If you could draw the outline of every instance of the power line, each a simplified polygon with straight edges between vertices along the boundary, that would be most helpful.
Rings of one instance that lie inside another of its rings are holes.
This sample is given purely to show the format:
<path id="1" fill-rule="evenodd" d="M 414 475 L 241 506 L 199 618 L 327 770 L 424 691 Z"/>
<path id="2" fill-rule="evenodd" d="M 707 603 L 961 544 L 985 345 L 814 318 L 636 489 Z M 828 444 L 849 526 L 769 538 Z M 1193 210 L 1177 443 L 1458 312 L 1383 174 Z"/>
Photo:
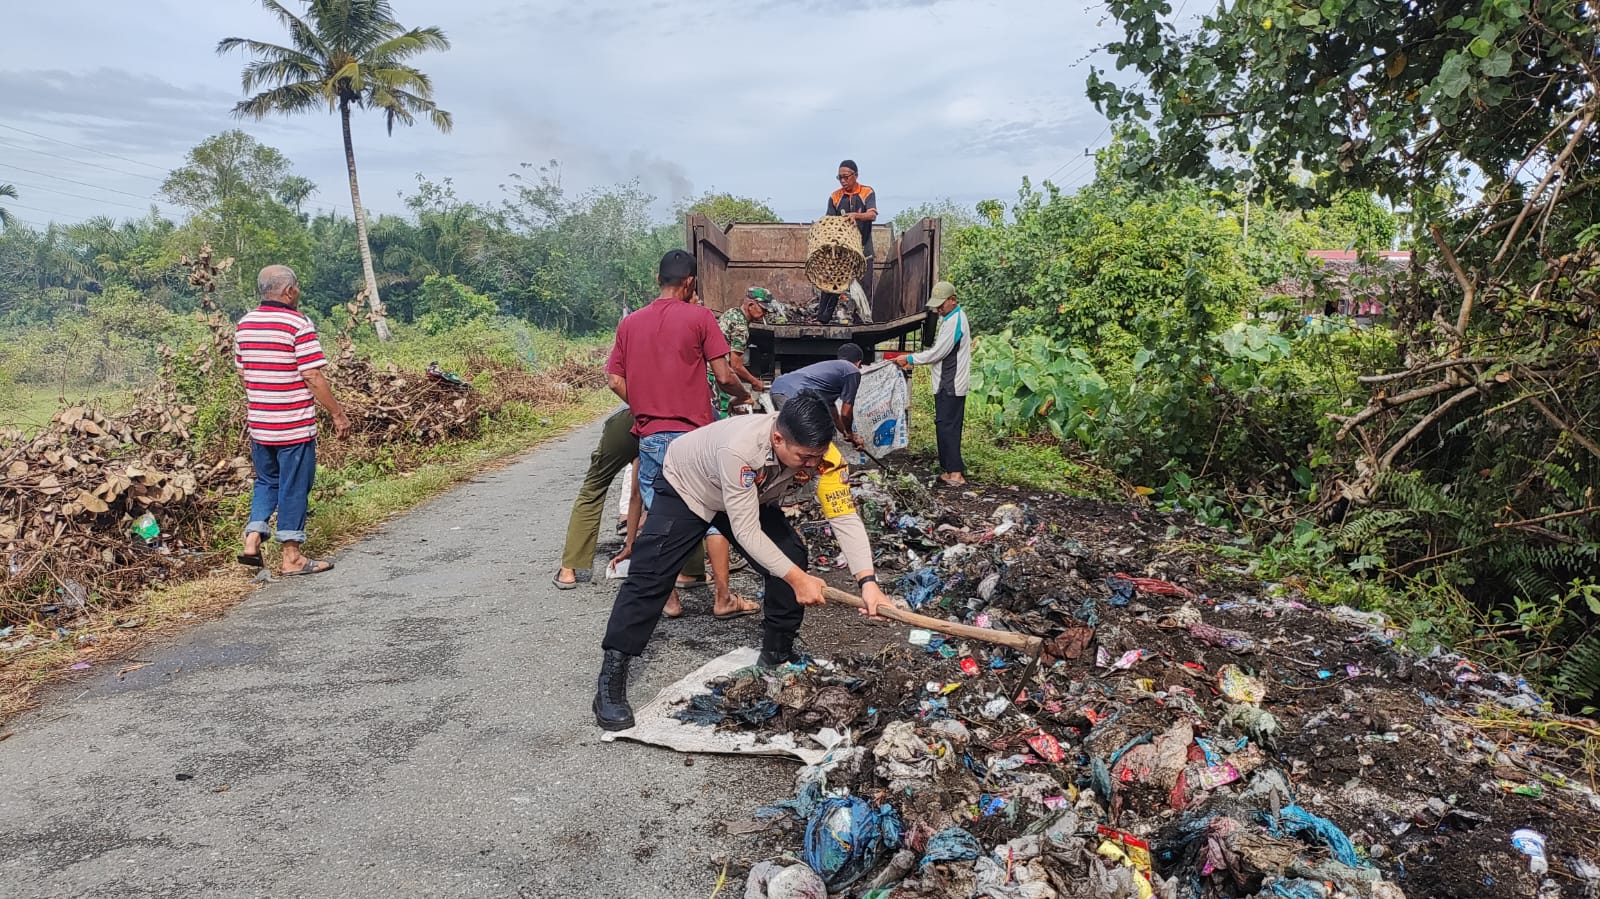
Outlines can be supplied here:
<path id="1" fill-rule="evenodd" d="M 117 201 L 106 200 L 102 198 L 92 197 L 37 185 L 32 185 L 21 182 L 10 182 L 15 185 L 29 189 L 46 192 L 102 204 L 147 211 L 149 207 L 139 207 Z"/>
<path id="2" fill-rule="evenodd" d="M 120 194 L 134 198 L 149 201 L 154 199 L 148 195 L 142 195 L 77 180 L 21 167 L 6 163 L 0 163 L 0 168 L 7 168 L 47 178 L 107 192 Z"/>
<path id="3" fill-rule="evenodd" d="M 0 146 L 6 146 L 44 156 L 48 158 L 57 159 L 92 168 L 100 169 L 131 177 L 139 178 L 159 182 L 165 180 L 155 176 L 137 173 L 85 161 L 47 152 L 6 141 L 0 140 Z"/>
<path id="4" fill-rule="evenodd" d="M 163 167 L 122 156 L 98 149 L 69 142 L 0 122 L 1 128 L 29 135 L 37 138 L 105 156 L 156 170 L 165 173 L 166 171 Z"/>
<path id="5" fill-rule="evenodd" d="M 1083 160 L 1093 158 L 1086 155 L 1083 157 L 1074 157 L 1069 159 L 1058 167 L 1042 180 L 1049 181 L 1064 169 L 1076 162 L 1081 165 Z M 1109 121 L 1098 135 L 1089 142 L 1092 144 L 1097 143 L 1111 130 Z"/>
<path id="6" fill-rule="evenodd" d="M 53 216 L 58 216 L 62 218 L 71 218 L 72 216 L 60 212 L 15 202 L 8 200 L 5 204 L 7 208 L 21 208 L 43 213 Z"/>
<path id="7" fill-rule="evenodd" d="M 1086 169 L 1093 170 L 1092 164 L 1094 157 L 1086 155 L 1065 171 L 1057 170 L 1058 174 L 1054 173 L 1045 180 L 1058 186 L 1065 186 L 1067 181 L 1076 177 Z"/>

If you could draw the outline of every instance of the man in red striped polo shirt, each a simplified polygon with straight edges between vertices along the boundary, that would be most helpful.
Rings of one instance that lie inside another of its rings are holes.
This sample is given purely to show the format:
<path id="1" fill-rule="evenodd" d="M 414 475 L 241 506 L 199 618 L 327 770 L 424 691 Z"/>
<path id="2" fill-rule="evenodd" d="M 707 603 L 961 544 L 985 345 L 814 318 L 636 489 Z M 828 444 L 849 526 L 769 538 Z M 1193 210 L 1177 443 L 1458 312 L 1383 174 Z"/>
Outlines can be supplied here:
<path id="1" fill-rule="evenodd" d="M 312 322 L 296 308 L 301 294 L 295 273 L 286 266 L 274 265 L 261 269 L 257 284 L 259 307 L 242 318 L 236 329 L 235 362 L 246 387 L 253 462 L 256 473 L 250 516 L 238 562 L 257 567 L 264 565 L 260 544 L 270 535 L 282 543 L 281 574 L 306 575 L 331 570 L 333 562 L 308 558 L 299 549 L 305 540 L 309 493 L 314 479 L 317 429 L 316 408 L 318 403 L 333 416 L 336 437 L 345 438 L 350 430 L 349 418 L 333 394 L 322 369 L 327 363 Z M 275 511 L 277 516 L 275 531 L 268 525 Z"/>

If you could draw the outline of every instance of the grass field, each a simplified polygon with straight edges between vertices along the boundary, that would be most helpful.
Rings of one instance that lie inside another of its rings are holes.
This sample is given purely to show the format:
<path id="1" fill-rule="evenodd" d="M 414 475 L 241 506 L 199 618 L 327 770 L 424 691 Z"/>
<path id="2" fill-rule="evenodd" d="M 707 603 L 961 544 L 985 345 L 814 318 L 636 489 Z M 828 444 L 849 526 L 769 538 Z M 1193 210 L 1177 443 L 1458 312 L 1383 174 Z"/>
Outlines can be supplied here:
<path id="1" fill-rule="evenodd" d="M 75 404 L 91 403 L 98 404 L 110 411 L 122 411 L 134 400 L 134 391 L 108 387 L 70 387 L 63 391 L 55 386 L 7 384 L 0 387 L 8 395 L 0 397 L 0 428 L 17 428 L 30 433 L 45 425 L 59 409 Z"/>

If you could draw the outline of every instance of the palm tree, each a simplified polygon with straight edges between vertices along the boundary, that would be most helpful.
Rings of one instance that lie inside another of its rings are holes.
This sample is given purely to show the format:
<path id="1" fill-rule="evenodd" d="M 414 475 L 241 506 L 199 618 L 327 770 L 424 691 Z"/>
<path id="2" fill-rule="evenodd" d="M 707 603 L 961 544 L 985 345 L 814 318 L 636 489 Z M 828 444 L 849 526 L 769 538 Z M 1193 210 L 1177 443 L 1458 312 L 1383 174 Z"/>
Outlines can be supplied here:
<path id="1" fill-rule="evenodd" d="M 10 184 L 0 184 L 0 197 L 7 197 L 12 199 L 16 199 L 18 195 L 14 186 Z M 9 227 L 12 223 L 13 219 L 9 211 L 0 205 L 0 227 Z"/>
<path id="2" fill-rule="evenodd" d="M 380 339 L 387 340 L 390 332 L 384 319 L 360 195 L 350 127 L 351 107 L 383 110 L 389 134 L 397 122 L 410 126 L 418 115 L 424 115 L 443 133 L 452 127 L 451 115 L 434 104 L 430 77 L 405 62 L 428 49 L 448 50 L 449 42 L 438 27 L 405 30 L 395 19 L 388 0 L 308 0 L 305 18 L 293 14 L 278 0 L 260 0 L 261 5 L 276 16 L 288 31 L 292 47 L 242 38 L 226 38 L 217 45 L 219 55 L 238 49 L 255 58 L 241 72 L 244 93 L 261 91 L 235 105 L 234 116 L 261 119 L 272 113 L 299 113 L 324 105 L 340 114 L 356 229 L 368 297 Z"/>

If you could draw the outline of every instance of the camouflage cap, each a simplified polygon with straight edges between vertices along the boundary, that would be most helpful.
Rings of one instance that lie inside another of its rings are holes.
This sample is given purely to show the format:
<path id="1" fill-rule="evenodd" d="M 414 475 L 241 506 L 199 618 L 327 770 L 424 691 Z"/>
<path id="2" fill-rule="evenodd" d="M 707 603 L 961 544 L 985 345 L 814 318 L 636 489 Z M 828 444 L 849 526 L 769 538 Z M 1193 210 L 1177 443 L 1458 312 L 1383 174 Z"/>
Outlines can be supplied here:
<path id="1" fill-rule="evenodd" d="M 760 287 L 750 287 L 747 291 L 746 299 L 756 303 L 761 306 L 764 311 L 773 312 L 773 298 L 771 294 L 767 289 Z"/>

